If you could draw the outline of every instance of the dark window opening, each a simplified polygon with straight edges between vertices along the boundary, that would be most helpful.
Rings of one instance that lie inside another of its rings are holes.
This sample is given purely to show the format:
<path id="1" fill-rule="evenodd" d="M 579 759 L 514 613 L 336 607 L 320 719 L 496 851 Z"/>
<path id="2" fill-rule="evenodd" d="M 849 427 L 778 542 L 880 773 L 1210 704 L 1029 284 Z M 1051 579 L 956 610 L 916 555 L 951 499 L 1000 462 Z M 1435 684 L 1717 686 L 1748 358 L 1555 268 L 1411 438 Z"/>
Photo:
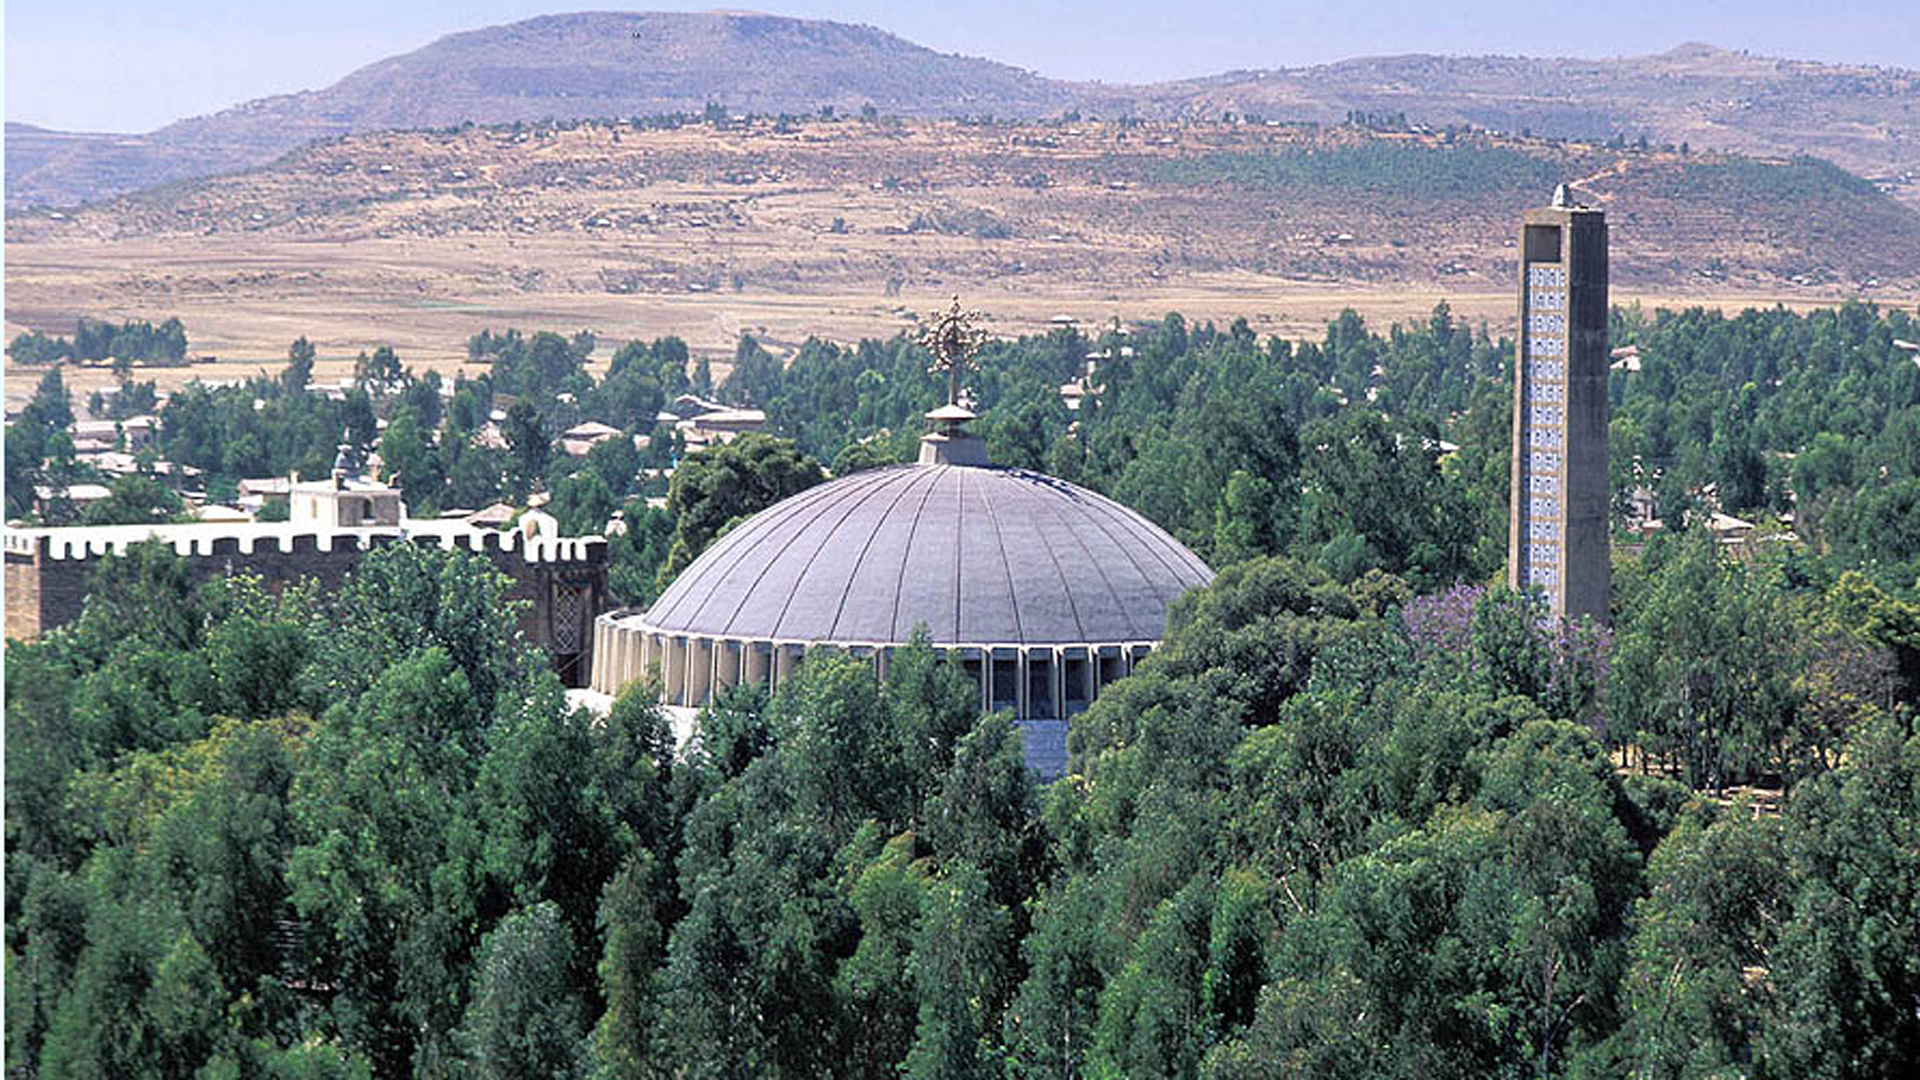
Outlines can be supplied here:
<path id="1" fill-rule="evenodd" d="M 1539 262 L 1556 263 L 1561 261 L 1561 227 L 1549 225 L 1527 225 L 1524 230 L 1525 240 L 1524 258 L 1528 263 Z"/>
<path id="2" fill-rule="evenodd" d="M 992 682 L 989 699 L 990 711 L 1009 711 L 1018 714 L 1018 659 L 1003 659 L 995 658 L 992 662 Z"/>
<path id="3" fill-rule="evenodd" d="M 1088 677 L 1091 673 L 1089 661 L 1083 658 L 1069 658 L 1064 661 L 1065 691 L 1065 710 L 1068 716 L 1075 715 L 1086 710 L 1090 705 Z"/>
<path id="4" fill-rule="evenodd" d="M 1028 659 L 1028 718 L 1039 719 L 1056 719 L 1052 685 L 1053 666 L 1051 658 L 1035 655 Z"/>

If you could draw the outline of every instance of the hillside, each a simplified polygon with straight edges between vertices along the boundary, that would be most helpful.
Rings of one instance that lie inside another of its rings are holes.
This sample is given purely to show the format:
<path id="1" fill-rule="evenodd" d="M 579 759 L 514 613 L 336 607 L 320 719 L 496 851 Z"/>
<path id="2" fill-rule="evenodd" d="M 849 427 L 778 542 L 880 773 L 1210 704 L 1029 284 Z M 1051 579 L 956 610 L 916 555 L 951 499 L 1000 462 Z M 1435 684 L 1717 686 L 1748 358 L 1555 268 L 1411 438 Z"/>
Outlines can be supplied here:
<path id="1" fill-rule="evenodd" d="M 58 216 L 39 212 L 8 219 L 8 244 L 165 241 L 185 252 L 207 237 L 440 240 L 537 235 L 572 237 L 588 247 L 664 248 L 660 282 L 633 292 L 739 275 L 789 286 L 876 278 L 884 265 L 907 279 L 1013 263 L 1098 284 L 1115 270 L 1161 275 L 1233 269 L 1334 281 L 1411 283 L 1469 275 L 1502 282 L 1515 207 L 1536 203 L 1568 179 L 1609 208 L 1616 235 L 1615 279 L 1638 286 L 1672 286 L 1717 276 L 1756 283 L 1858 284 L 1920 277 L 1920 218 L 1863 180 L 1816 159 L 1765 160 L 1734 155 L 1622 150 L 1534 139 L 1385 133 L 1308 125 L 1075 122 L 979 124 L 815 119 L 649 129 L 628 123 L 535 125 L 384 133 L 322 142 L 245 173 L 157 188 Z M 967 241 L 914 255 L 916 241 Z"/>
<path id="2" fill-rule="evenodd" d="M 1142 96 L 1148 106 L 1193 115 L 1216 115 L 1229 111 L 1327 122 L 1344 118 L 1350 110 L 1386 115 L 1398 113 L 1433 127 L 1453 124 L 1571 139 L 1603 141 L 1613 136 L 1771 156 L 1806 154 L 1826 158 L 1915 202 L 1920 194 L 1920 72 L 1858 65 L 1832 65 L 1761 57 L 1688 43 L 1660 55 L 1603 60 L 1412 55 L 1354 60 L 1302 69 L 1237 73 L 1149 88 Z"/>
<path id="3" fill-rule="evenodd" d="M 256 160 L 241 152 L 215 153 L 202 157 L 159 146 L 150 136 L 67 132 L 10 122 L 5 125 L 6 206 L 9 211 L 38 206 L 78 204 L 133 191 L 159 183 L 201 177 L 246 166 Z"/>
<path id="4" fill-rule="evenodd" d="M 1616 299 L 1740 297 L 1740 303 L 1813 303 L 1858 294 L 1908 305 L 1920 291 L 1920 216 L 1861 179 L 1818 160 L 1630 150 L 1512 138 L 1220 123 L 1001 123 L 817 120 L 647 129 L 628 124 L 534 125 L 356 136 L 303 148 L 262 169 L 151 190 L 70 212 L 16 214 L 7 219 L 7 328 L 67 331 L 77 316 L 184 318 L 198 351 L 268 358 L 302 332 L 347 353 L 387 339 L 415 356 L 447 354 L 485 324 L 557 325 L 621 336 L 678 332 L 700 349 L 722 353 L 744 328 L 794 344 L 804 335 L 883 336 L 933 300 L 961 290 L 1017 327 L 1043 326 L 1053 316 L 1155 318 L 1171 309 L 1206 318 L 1246 316 L 1264 331 L 1311 332 L 1323 314 L 1348 306 L 1400 318 L 1443 299 L 1498 326 L 1512 315 L 1513 238 L 1518 214 L 1567 179 L 1609 211 Z"/>
<path id="5" fill-rule="evenodd" d="M 616 118 L 683 112 L 700 114 L 711 102 L 756 113 L 858 111 L 867 106 L 904 117 L 990 113 L 1031 117 L 1059 111 L 1079 101 L 1074 87 L 986 60 L 942 54 L 870 27 L 745 13 L 591 13 L 555 14 L 447 36 L 420 49 L 370 64 L 323 90 L 260 98 L 209 116 L 183 120 L 142 136 L 89 136 L 55 149 L 45 137 L 7 148 L 7 206 L 65 204 L 191 175 L 204 176 L 256 165 L 313 139 L 352 133 L 545 119 Z"/>
<path id="6" fill-rule="evenodd" d="M 1076 110 L 1090 117 L 1213 118 L 1229 112 L 1293 121 L 1334 122 L 1354 111 L 1399 114 L 1432 127 L 1459 125 L 1572 139 L 1626 138 L 1777 156 L 1806 153 L 1827 158 L 1920 206 L 1920 74 L 1903 70 L 1766 59 L 1691 44 L 1657 56 L 1607 60 L 1411 56 L 1365 59 L 1299 69 L 1245 72 L 1145 86 L 1063 83 L 990 61 L 938 53 L 871 27 L 754 14 L 582 13 L 555 15 L 451 35 L 420 49 L 368 65 L 325 89 L 265 98 L 139 135 L 71 134 L 7 125 L 7 207 L 68 206 L 158 183 L 255 167 L 316 138 L 398 129 L 701 112 L 710 104 L 761 114 L 856 113 L 866 106 L 900 117 L 992 116 L 1031 119 Z"/>

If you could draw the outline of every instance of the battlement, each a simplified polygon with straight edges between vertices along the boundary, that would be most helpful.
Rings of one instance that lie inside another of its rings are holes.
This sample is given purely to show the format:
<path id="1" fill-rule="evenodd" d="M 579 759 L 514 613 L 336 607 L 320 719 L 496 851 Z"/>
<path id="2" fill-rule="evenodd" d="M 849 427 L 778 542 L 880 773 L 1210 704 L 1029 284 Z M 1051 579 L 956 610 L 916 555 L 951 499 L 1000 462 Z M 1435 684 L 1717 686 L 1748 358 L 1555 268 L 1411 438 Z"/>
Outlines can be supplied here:
<path id="1" fill-rule="evenodd" d="M 475 527 L 460 521 L 430 521 L 361 529 L 315 529 L 311 524 L 263 523 L 226 523 L 5 529 L 3 550 L 10 556 L 57 561 L 80 561 L 125 554 L 130 545 L 150 541 L 166 543 L 184 558 L 249 556 L 274 552 L 284 555 L 324 554 L 339 551 L 363 552 L 375 545 L 398 540 L 435 544 L 444 550 L 462 549 L 481 554 L 517 554 L 523 562 L 553 564 L 592 562 L 605 557 L 604 537 L 559 537 Z"/>
<path id="2" fill-rule="evenodd" d="M 187 524 L 5 529 L 6 637 L 28 640 L 80 617 L 93 567 L 109 556 L 124 556 L 132 545 L 153 540 L 168 545 L 187 562 L 188 572 L 200 579 L 239 573 L 257 575 L 273 589 L 298 580 L 313 580 L 323 589 L 337 589 L 367 551 L 398 541 L 481 555 L 512 581 L 509 596 L 527 602 L 521 619 L 528 639 L 548 650 L 566 682 L 583 682 L 595 615 L 605 606 L 607 547 L 604 537 L 561 537 L 550 517 L 532 514 L 520 527 L 502 531 L 453 520 L 404 521 L 396 525 L 336 529 L 312 522 Z"/>

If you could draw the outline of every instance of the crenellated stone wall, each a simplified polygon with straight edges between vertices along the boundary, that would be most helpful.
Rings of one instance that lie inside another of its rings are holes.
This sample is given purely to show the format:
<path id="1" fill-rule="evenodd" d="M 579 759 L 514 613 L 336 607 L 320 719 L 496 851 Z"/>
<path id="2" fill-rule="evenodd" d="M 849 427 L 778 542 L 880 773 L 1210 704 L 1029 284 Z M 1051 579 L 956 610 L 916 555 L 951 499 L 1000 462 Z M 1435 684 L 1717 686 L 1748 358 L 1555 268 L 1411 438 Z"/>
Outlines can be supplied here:
<path id="1" fill-rule="evenodd" d="M 528 639 L 548 651 L 565 684 L 578 687 L 588 682 L 595 616 L 607 606 L 606 543 L 601 537 L 570 538 L 476 528 L 461 522 L 431 521 L 384 529 L 316 531 L 310 526 L 279 524 L 141 526 L 7 530 L 5 537 L 5 633 L 10 640 L 30 640 L 79 617 L 93 572 L 103 558 L 124 554 L 129 545 L 149 540 L 170 544 L 197 578 L 239 573 L 259 575 L 271 587 L 310 578 L 324 590 L 336 589 L 367 551 L 384 544 L 407 542 L 480 553 L 511 581 L 509 598 L 526 602 L 519 622 Z"/>

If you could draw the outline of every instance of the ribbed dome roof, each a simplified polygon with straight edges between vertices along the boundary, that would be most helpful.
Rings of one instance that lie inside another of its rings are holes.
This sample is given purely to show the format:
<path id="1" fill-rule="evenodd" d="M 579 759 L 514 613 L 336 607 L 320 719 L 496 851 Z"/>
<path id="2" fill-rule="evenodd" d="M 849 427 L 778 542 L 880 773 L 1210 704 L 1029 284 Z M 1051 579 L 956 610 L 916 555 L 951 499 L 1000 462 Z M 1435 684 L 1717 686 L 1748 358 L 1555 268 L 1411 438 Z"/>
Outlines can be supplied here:
<path id="1" fill-rule="evenodd" d="M 1196 555 L 1140 515 L 1100 495 L 1054 478 L 1021 470 L 943 465 L 904 465 L 859 472 L 810 489 L 755 515 L 718 540 L 683 572 L 645 615 L 643 624 L 660 631 L 730 638 L 857 643 L 903 642 L 923 623 L 936 644 L 1044 644 L 1158 641 L 1164 634 L 1168 606 L 1188 588 L 1208 583 L 1214 574 Z"/>

